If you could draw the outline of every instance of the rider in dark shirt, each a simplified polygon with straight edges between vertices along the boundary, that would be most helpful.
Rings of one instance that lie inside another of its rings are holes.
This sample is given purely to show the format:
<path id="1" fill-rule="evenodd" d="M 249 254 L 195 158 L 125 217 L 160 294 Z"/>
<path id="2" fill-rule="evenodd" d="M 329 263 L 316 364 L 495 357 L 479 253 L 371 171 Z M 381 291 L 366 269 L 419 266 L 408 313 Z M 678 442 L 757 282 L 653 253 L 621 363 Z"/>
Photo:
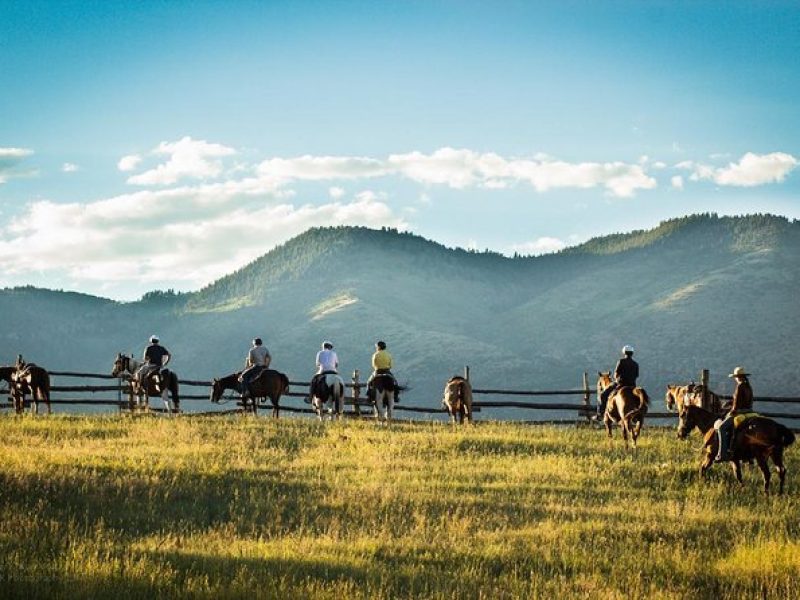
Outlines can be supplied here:
<path id="1" fill-rule="evenodd" d="M 634 348 L 629 345 L 625 345 L 622 350 L 623 356 L 617 363 L 614 373 L 614 382 L 602 392 L 599 400 L 597 409 L 598 419 L 602 418 L 609 398 L 614 391 L 623 387 L 636 387 L 636 381 L 639 375 L 639 367 L 637 362 L 632 359 Z"/>
<path id="2" fill-rule="evenodd" d="M 159 338 L 155 335 L 150 336 L 150 345 L 144 350 L 144 362 L 137 372 L 137 378 L 139 382 L 144 382 L 146 378 L 157 372 L 170 361 L 171 355 L 168 350 L 159 344 Z"/>

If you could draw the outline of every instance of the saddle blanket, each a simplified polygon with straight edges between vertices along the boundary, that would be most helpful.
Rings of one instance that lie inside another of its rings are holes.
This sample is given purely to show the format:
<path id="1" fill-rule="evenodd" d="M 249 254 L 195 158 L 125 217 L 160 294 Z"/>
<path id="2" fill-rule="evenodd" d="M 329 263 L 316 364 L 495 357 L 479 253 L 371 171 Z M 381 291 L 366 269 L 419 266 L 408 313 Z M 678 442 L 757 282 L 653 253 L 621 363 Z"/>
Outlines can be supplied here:
<path id="1" fill-rule="evenodd" d="M 734 416 L 734 428 L 737 429 L 746 421 L 751 418 L 761 416 L 757 413 L 753 412 L 745 413 L 739 414 Z"/>

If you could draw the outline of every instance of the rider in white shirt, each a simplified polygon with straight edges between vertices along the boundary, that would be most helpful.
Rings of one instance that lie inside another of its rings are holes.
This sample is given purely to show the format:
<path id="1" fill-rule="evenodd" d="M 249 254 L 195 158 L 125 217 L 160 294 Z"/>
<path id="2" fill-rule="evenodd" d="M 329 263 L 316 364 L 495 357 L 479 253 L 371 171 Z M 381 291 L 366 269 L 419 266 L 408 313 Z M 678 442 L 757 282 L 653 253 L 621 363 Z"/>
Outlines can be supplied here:
<path id="1" fill-rule="evenodd" d="M 317 371 L 311 382 L 310 393 L 313 397 L 315 387 L 320 379 L 324 380 L 324 376 L 328 374 L 338 374 L 338 357 L 336 353 L 333 349 L 333 344 L 327 340 L 322 343 L 322 349 L 316 354 L 316 361 Z"/>

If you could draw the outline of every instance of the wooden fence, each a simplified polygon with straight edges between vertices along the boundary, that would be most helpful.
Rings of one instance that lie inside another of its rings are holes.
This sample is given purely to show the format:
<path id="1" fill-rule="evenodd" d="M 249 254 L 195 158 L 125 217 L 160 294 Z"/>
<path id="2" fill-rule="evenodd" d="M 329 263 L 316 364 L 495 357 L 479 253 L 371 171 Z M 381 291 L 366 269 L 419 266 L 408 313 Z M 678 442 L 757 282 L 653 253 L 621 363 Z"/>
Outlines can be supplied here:
<path id="1" fill-rule="evenodd" d="M 597 392 L 589 383 L 588 373 L 583 373 L 582 387 L 573 389 L 543 390 L 516 390 L 474 387 L 474 412 L 492 412 L 498 409 L 515 409 L 529 411 L 544 411 L 549 414 L 558 413 L 557 418 L 536 419 L 537 422 L 558 423 L 588 422 L 596 410 L 596 405 L 592 403 L 592 397 Z M 114 407 L 121 411 L 129 410 L 129 382 L 106 374 L 59 371 L 49 371 L 52 377 L 108 380 L 114 382 L 103 385 L 55 385 L 51 387 L 53 405 L 80 405 L 98 407 Z M 372 414 L 371 404 L 364 399 L 366 383 L 359 380 L 359 371 L 354 371 L 352 381 L 345 384 L 350 393 L 345 398 L 345 405 L 350 408 L 350 415 L 361 416 L 365 407 L 367 414 Z M 784 412 L 766 411 L 762 409 L 763 404 L 792 405 L 800 406 L 800 397 L 766 397 L 762 396 L 755 399 L 759 406 L 759 413 L 768 417 L 800 421 L 800 409 L 796 412 Z M 425 414 L 445 414 L 436 398 L 433 407 L 410 405 L 402 401 L 393 408 L 400 413 Z M 211 410 L 199 413 L 218 414 L 232 411 L 210 403 L 209 393 L 195 394 L 181 394 L 181 403 L 205 401 Z M 502 396 L 540 398 L 551 397 L 575 397 L 577 401 L 567 402 L 508 400 L 477 400 L 481 396 L 497 397 Z M 651 394 L 651 410 L 647 415 L 647 419 L 658 419 L 677 418 L 675 413 L 654 410 L 662 400 L 659 394 Z M 290 381 L 290 389 L 303 391 L 291 391 L 281 397 L 306 399 L 309 382 Z M 280 411 L 313 414 L 311 407 L 304 403 L 294 405 L 282 403 Z M 210 381 L 191 380 L 180 380 L 181 387 L 210 388 Z M 241 404 L 231 392 L 221 406 L 231 403 L 237 407 L 234 411 L 241 411 Z M 164 412 L 159 402 L 153 402 L 152 411 Z M 0 403 L 0 409 L 12 408 L 10 400 Z M 701 373 L 701 381 L 708 382 L 708 371 Z M 62 394 L 83 394 L 77 397 L 61 397 Z M 463 374 L 469 379 L 470 374 L 468 366 Z M 565 418 L 565 411 L 576 416 Z M 271 409 L 271 404 L 267 403 L 262 409 Z M 720 398 L 729 400 L 730 396 L 721 395 Z M 5 389 L 0 389 L 0 394 L 7 393 Z M 107 397 L 110 392 L 115 397 Z"/>

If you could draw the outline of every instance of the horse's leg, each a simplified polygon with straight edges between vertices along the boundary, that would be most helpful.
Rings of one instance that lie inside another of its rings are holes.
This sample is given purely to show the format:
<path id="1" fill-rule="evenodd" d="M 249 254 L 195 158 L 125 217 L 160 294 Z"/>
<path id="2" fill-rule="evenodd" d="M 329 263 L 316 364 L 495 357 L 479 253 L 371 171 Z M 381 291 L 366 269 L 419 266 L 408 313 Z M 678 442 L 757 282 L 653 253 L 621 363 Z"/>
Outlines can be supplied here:
<path id="1" fill-rule="evenodd" d="M 393 417 L 393 411 L 395 394 L 393 390 L 386 397 L 386 418 L 387 422 L 391 422 Z"/>
<path id="2" fill-rule="evenodd" d="M 50 415 L 52 414 L 50 399 L 49 389 L 42 388 L 42 395 L 47 407 L 47 414 Z"/>
<path id="3" fill-rule="evenodd" d="M 170 405 L 168 393 L 168 389 L 164 389 L 161 394 L 162 400 L 165 406 L 166 411 L 168 415 L 172 416 L 172 411 Z"/>
<path id="4" fill-rule="evenodd" d="M 731 461 L 733 471 L 737 481 L 742 487 L 744 483 L 742 475 L 742 470 L 740 461 L 736 460 Z"/>
<path id="5" fill-rule="evenodd" d="M 786 474 L 786 468 L 783 462 L 783 447 L 777 447 L 772 454 L 772 459 L 779 477 L 779 494 L 783 494 Z"/>
<path id="6" fill-rule="evenodd" d="M 769 495 L 769 490 L 771 474 L 766 456 L 760 455 L 756 457 L 758 466 L 762 473 L 764 481 L 764 491 L 766 495 Z"/>
<path id="7" fill-rule="evenodd" d="M 32 395 L 31 402 L 32 414 L 38 416 L 38 396 L 36 388 L 31 385 L 31 397 Z"/>
<path id="8" fill-rule="evenodd" d="M 712 453 L 708 447 L 706 447 L 706 455 L 701 463 L 700 468 L 700 475 L 701 479 L 705 479 L 706 471 L 712 466 L 714 462 L 714 457 L 715 453 Z"/>

